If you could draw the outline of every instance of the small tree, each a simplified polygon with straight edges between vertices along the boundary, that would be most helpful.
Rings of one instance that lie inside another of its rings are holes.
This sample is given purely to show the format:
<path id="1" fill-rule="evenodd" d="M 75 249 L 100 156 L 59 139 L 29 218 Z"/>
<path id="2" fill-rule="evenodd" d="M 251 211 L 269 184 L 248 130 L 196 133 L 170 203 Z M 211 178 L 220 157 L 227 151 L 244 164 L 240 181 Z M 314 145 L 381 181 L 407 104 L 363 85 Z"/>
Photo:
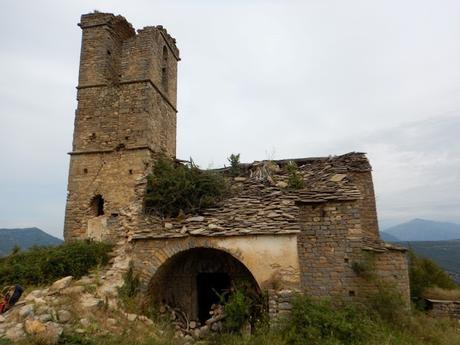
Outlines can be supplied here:
<path id="1" fill-rule="evenodd" d="M 227 159 L 230 164 L 230 175 L 234 177 L 239 176 L 241 173 L 240 158 L 240 154 L 231 154 Z"/>
<path id="2" fill-rule="evenodd" d="M 304 181 L 301 175 L 298 170 L 297 164 L 293 161 L 291 161 L 287 164 L 288 180 L 288 188 L 293 189 L 300 189 L 304 188 Z"/>

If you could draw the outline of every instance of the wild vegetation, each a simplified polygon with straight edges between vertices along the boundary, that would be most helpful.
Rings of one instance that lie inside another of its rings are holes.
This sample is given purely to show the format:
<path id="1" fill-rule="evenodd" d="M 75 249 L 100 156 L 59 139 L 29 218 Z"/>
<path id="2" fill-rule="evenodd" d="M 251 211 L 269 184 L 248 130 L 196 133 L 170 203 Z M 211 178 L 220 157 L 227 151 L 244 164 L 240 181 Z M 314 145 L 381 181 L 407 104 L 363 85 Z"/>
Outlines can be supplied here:
<path id="1" fill-rule="evenodd" d="M 410 310 L 403 302 L 397 291 L 388 286 L 381 285 L 380 289 L 364 303 L 350 305 L 339 300 L 327 299 L 314 299 L 299 295 L 293 300 L 291 315 L 281 318 L 275 326 L 268 326 L 266 309 L 260 307 L 263 299 L 241 287 L 234 288 L 229 296 L 221 296 L 227 318 L 223 332 L 219 334 L 211 334 L 196 343 L 212 345 L 320 345 L 451 345 L 460 344 L 460 332 L 457 322 L 444 319 L 435 319 L 416 309 Z M 175 330 L 169 325 L 168 320 L 163 320 L 151 305 L 139 296 L 139 280 L 131 266 L 124 278 L 124 285 L 118 290 L 123 310 L 148 316 L 155 322 L 149 325 L 143 321 L 129 322 L 121 311 L 112 311 L 105 308 L 99 309 L 92 314 L 92 323 L 85 333 L 77 332 L 79 326 L 77 317 L 75 327 L 67 327 L 59 340 L 59 344 L 78 345 L 111 345 L 118 344 L 149 345 L 175 345 L 192 344 L 191 340 L 175 336 Z M 55 265 L 57 260 L 70 260 L 63 267 L 54 269 L 53 278 L 47 275 L 46 282 L 65 275 L 72 274 L 78 277 L 88 271 L 90 267 L 107 262 L 109 246 L 88 242 L 77 242 L 53 248 L 37 248 L 25 253 L 16 253 L 0 262 L 4 270 L 6 260 L 13 260 L 17 266 L 22 261 L 29 264 L 34 260 L 39 260 L 38 254 L 46 253 L 46 260 Z M 411 279 L 432 276 L 429 281 L 432 290 L 436 284 L 450 286 L 431 264 L 411 254 Z M 367 273 L 371 266 L 372 258 L 363 257 L 361 271 Z M 14 343 L 21 345 L 43 345 L 32 338 Z M 29 276 L 24 273 L 21 279 L 28 285 Z M 72 263 L 76 264 L 77 269 L 72 271 L 66 266 Z M 0 339 L 0 345 L 13 344 L 5 339 Z M 117 320 L 116 326 L 107 324 L 108 319 Z M 44 266 L 38 265 L 40 272 L 44 273 Z M 106 329 L 118 329 L 108 333 Z M 31 276 L 34 282 L 40 281 Z"/>
<path id="2" fill-rule="evenodd" d="M 433 260 L 416 255 L 413 251 L 409 251 L 409 273 L 411 285 L 411 297 L 417 307 L 422 308 L 424 307 L 423 298 L 428 297 L 427 293 L 433 298 L 442 298 L 442 295 L 450 294 L 451 296 L 460 292 L 459 287 L 455 284 L 450 276 L 440 267 L 436 264 Z"/>
<path id="3" fill-rule="evenodd" d="M 211 171 L 200 170 L 195 164 L 191 163 L 187 165 L 181 164 L 176 164 L 172 161 L 165 158 L 157 160 L 152 172 L 148 177 L 148 182 L 145 200 L 145 209 L 147 213 L 153 213 L 163 217 L 176 217 L 182 214 L 189 214 L 194 213 L 204 208 L 212 207 L 217 205 L 229 194 L 229 188 L 225 179 L 222 175 Z"/>
<path id="4" fill-rule="evenodd" d="M 34 247 L 22 253 L 17 247 L 9 256 L 0 259 L 0 286 L 19 284 L 25 287 L 30 286 L 48 284 L 62 277 L 70 275 L 78 278 L 88 273 L 90 269 L 100 265 L 106 265 L 109 259 L 109 253 L 111 249 L 111 245 L 99 242 L 83 241 L 75 241 L 52 247 Z"/>

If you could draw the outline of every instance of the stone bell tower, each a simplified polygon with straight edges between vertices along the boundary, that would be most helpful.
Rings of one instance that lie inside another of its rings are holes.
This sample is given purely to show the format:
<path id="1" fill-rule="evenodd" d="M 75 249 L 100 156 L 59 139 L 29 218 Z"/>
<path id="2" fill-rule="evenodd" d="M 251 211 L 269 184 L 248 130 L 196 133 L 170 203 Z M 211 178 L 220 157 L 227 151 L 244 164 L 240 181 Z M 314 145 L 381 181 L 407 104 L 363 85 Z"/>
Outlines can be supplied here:
<path id="1" fill-rule="evenodd" d="M 176 118 L 177 62 L 181 59 L 174 40 L 162 26 L 146 27 L 136 32 L 124 17 L 96 12 L 82 15 L 79 25 L 83 31 L 77 97 L 78 105 L 75 115 L 73 143 L 70 162 L 64 232 L 65 240 L 92 238 L 100 239 L 114 236 L 106 225 L 118 217 L 120 210 L 135 202 L 135 187 L 151 166 L 155 156 L 160 153 L 175 158 L 176 148 Z"/>

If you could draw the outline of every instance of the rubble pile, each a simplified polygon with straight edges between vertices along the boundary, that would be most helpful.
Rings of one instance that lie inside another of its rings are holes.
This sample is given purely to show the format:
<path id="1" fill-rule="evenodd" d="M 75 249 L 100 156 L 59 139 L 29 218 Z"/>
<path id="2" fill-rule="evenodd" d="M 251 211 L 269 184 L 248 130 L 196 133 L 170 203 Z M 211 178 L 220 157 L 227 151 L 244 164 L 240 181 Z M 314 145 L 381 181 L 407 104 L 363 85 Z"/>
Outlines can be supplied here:
<path id="1" fill-rule="evenodd" d="M 220 333 L 223 329 L 223 321 L 225 317 L 224 308 L 221 304 L 213 304 L 209 312 L 210 318 L 206 320 L 203 324 L 199 321 L 195 320 L 189 320 L 188 316 L 182 310 L 166 305 L 162 305 L 160 308 L 160 313 L 163 317 L 167 317 L 175 327 L 177 337 L 183 337 L 187 339 L 198 339 L 203 338 L 211 332 Z"/>

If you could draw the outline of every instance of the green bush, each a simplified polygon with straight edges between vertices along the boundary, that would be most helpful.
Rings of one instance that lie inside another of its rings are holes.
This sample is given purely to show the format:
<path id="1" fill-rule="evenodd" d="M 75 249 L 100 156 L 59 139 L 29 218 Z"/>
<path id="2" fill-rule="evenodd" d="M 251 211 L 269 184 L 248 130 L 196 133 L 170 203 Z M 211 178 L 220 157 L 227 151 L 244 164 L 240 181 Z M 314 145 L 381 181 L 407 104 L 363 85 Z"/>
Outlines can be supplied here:
<path id="1" fill-rule="evenodd" d="M 250 313 L 250 308 L 251 302 L 242 289 L 237 289 L 230 295 L 228 301 L 224 304 L 224 309 L 226 317 L 224 320 L 224 326 L 226 330 L 232 333 L 239 332 L 245 323 L 249 321 Z"/>
<path id="2" fill-rule="evenodd" d="M 393 287 L 384 285 L 385 284 L 379 283 L 377 292 L 369 296 L 368 304 L 369 312 L 383 321 L 396 326 L 403 326 L 407 320 L 407 317 L 409 313 L 409 307 L 404 300 L 400 292 Z"/>
<path id="3" fill-rule="evenodd" d="M 364 309 L 360 309 L 357 305 L 347 305 L 339 307 L 334 307 L 328 300 L 321 300 L 315 301 L 305 296 L 298 296 L 291 301 L 293 307 L 290 315 L 285 321 L 282 331 L 287 344 L 299 345 L 304 344 L 350 344 L 355 343 L 367 338 L 372 332 L 372 321 Z"/>
<path id="4" fill-rule="evenodd" d="M 193 213 L 201 209 L 216 206 L 228 195 L 229 189 L 223 176 L 217 173 L 201 170 L 193 164 L 189 165 L 177 164 L 169 160 L 162 158 L 157 161 L 153 169 L 152 174 L 148 176 L 148 182 L 145 200 L 145 209 L 147 213 L 152 212 L 164 217 L 175 217 L 182 213 Z"/>
<path id="5" fill-rule="evenodd" d="M 233 287 L 230 292 L 224 293 L 219 295 L 220 302 L 224 307 L 224 311 L 226 316 L 223 321 L 224 331 L 232 333 L 239 333 L 242 331 L 243 327 L 248 325 L 254 330 L 256 326 L 261 327 L 268 326 L 268 303 L 266 294 L 258 292 L 250 282 L 242 280 L 236 283 Z"/>
<path id="6" fill-rule="evenodd" d="M 71 275 L 78 278 L 88 273 L 89 270 L 95 266 L 107 264 L 109 257 L 109 253 L 112 247 L 108 244 L 88 241 L 76 241 L 53 247 L 35 247 L 23 252 L 18 252 L 0 259 L 0 286 L 18 284 L 25 286 L 46 284 L 51 283 L 60 278 Z"/>
<path id="7" fill-rule="evenodd" d="M 457 287 L 451 278 L 443 269 L 430 259 L 418 256 L 413 251 L 409 251 L 409 272 L 410 282 L 411 296 L 415 303 L 420 306 L 423 299 L 423 291 L 427 288 L 437 287 L 445 289 L 453 289 Z"/>

